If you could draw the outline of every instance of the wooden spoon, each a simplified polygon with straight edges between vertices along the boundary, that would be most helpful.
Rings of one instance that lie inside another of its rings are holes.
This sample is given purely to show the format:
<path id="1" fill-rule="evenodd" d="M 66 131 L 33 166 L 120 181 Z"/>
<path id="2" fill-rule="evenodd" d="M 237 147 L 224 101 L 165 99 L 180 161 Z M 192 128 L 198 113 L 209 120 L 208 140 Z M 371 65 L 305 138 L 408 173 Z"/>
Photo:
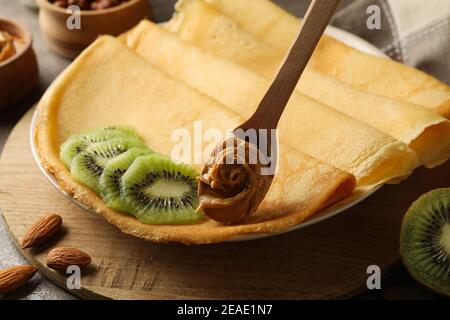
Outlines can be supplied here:
<path id="1" fill-rule="evenodd" d="M 245 122 L 235 129 L 234 134 L 238 139 L 245 140 L 244 132 L 252 129 L 256 130 L 265 129 L 269 132 L 277 127 L 280 118 L 302 74 L 330 20 L 340 0 L 312 0 L 304 19 L 299 33 L 276 77 L 253 115 Z M 198 192 L 200 203 L 200 208 L 212 219 L 227 224 L 236 223 L 258 208 L 270 186 L 273 176 L 268 179 L 258 181 L 259 189 L 265 189 L 261 192 L 252 193 L 253 197 L 249 203 L 229 201 L 237 197 L 239 192 L 243 192 L 242 185 L 235 192 L 220 190 L 214 191 L 212 186 L 221 184 L 216 178 L 221 175 L 215 175 L 216 179 L 212 184 L 211 175 L 211 160 L 203 170 Z M 270 133 L 265 142 L 264 149 L 272 152 L 261 152 L 265 155 L 271 154 L 272 162 L 277 150 L 276 141 L 272 141 Z M 221 202 L 231 205 L 221 205 L 220 196 L 225 200 Z M 261 139 L 254 143 L 259 148 Z M 211 195 L 217 198 L 211 200 Z M 277 164 L 271 164 L 272 168 Z"/>

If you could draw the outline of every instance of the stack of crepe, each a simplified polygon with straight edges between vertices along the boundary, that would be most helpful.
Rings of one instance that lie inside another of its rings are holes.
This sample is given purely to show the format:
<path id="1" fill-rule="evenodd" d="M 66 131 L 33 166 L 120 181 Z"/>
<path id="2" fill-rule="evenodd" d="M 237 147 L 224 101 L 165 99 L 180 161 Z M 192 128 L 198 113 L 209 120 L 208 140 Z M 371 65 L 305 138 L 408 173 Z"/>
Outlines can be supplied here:
<path id="1" fill-rule="evenodd" d="M 101 37 L 84 52 L 49 88 L 40 102 L 36 140 L 42 162 L 59 180 L 62 187 L 80 201 L 94 209 L 124 232 L 153 241 L 176 241 L 191 244 L 219 242 L 244 234 L 281 232 L 301 223 L 329 205 L 339 207 L 364 195 L 383 183 L 396 183 L 407 178 L 419 164 L 432 168 L 445 162 L 450 156 L 450 123 L 445 117 L 449 116 L 450 90 L 448 86 L 421 72 L 394 62 L 364 54 L 325 35 L 291 99 L 279 124 L 280 153 L 278 170 L 269 193 L 256 213 L 240 225 L 226 226 L 207 219 L 198 224 L 181 226 L 142 224 L 132 217 L 109 209 L 100 197 L 75 181 L 59 159 L 59 147 L 70 135 L 98 127 L 112 125 L 134 126 L 152 150 L 170 155 L 175 143 L 171 140 L 173 129 L 184 128 L 193 134 L 195 121 L 202 121 L 203 131 L 212 128 L 224 131 L 236 127 L 252 114 L 266 91 L 299 27 L 299 21 L 267 0 L 182 0 L 177 4 L 174 18 L 162 28 L 146 20 L 119 38 Z"/>

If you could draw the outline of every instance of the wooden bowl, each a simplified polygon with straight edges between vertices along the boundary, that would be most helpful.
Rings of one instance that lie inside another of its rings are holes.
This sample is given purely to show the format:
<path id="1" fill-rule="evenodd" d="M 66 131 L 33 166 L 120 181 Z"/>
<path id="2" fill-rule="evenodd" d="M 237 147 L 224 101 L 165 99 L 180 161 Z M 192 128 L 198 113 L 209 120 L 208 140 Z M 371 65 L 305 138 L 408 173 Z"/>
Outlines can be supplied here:
<path id="1" fill-rule="evenodd" d="M 152 12 L 148 0 L 132 0 L 117 6 L 101 10 L 84 10 L 80 11 L 79 15 L 81 23 L 81 29 L 71 29 L 67 28 L 67 21 L 71 17 L 71 13 L 62 8 L 56 6 L 46 0 L 36 0 L 40 9 L 39 20 L 41 30 L 49 44 L 51 49 L 63 56 L 69 58 L 74 58 L 90 44 L 100 35 L 105 34 L 116 36 L 130 29 L 137 24 L 144 18 L 151 18 Z"/>
<path id="2" fill-rule="evenodd" d="M 0 30 L 6 31 L 18 37 L 24 42 L 18 47 L 15 55 L 0 63 L 0 111 L 14 106 L 28 98 L 32 94 L 38 83 L 38 67 L 36 57 L 32 47 L 32 37 L 30 32 L 22 25 L 12 20 L 0 17 Z"/>

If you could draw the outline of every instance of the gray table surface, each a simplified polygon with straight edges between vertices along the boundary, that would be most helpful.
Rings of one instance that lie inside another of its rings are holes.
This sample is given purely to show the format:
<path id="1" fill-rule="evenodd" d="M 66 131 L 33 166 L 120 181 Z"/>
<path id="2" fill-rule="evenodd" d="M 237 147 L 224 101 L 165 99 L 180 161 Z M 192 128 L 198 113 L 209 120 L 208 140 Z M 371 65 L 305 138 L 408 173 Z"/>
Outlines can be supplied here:
<path id="1" fill-rule="evenodd" d="M 40 85 L 34 96 L 21 105 L 9 111 L 0 113 L 0 151 L 15 124 L 28 109 L 41 95 L 53 80 L 71 61 L 62 58 L 50 51 L 40 32 L 37 17 L 37 12 L 24 7 L 19 0 L 0 0 L 0 16 L 16 19 L 25 24 L 33 33 L 33 46 L 38 58 L 40 71 Z M 434 294 L 423 288 L 414 282 L 405 271 L 402 266 L 398 266 L 387 275 L 385 275 L 382 285 L 382 290 L 368 291 L 355 297 L 357 299 L 429 299 L 438 298 Z M 72 295 L 57 287 L 39 275 L 37 275 L 30 284 L 11 295 L 3 297 L 9 299 L 75 299 Z M 2 217 L 0 217 L 0 268 L 26 263 L 25 259 L 12 241 L 9 235 Z M 175 0 L 150 0 L 154 9 L 156 21 L 164 21 L 170 18 Z M 275 0 L 280 4 L 298 16 L 302 16 L 309 1 Z"/>

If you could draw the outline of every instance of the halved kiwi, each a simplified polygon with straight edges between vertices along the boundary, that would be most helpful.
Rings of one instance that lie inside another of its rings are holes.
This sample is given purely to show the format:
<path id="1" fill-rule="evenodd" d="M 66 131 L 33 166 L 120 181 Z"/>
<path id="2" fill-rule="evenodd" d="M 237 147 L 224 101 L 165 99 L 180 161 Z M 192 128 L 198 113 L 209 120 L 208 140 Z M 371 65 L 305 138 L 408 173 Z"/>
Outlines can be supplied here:
<path id="1" fill-rule="evenodd" d="M 120 188 L 121 190 L 120 182 L 122 177 L 134 161 L 136 159 L 141 156 L 148 155 L 152 153 L 149 149 L 133 148 L 109 161 L 104 169 L 99 181 L 100 193 L 109 208 L 130 214 L 131 210 L 126 204 L 121 197 Z"/>
<path id="2" fill-rule="evenodd" d="M 401 230 L 400 245 L 400 251 L 404 264 L 407 269 L 415 279 L 424 285 L 441 294 L 450 296 L 450 188 L 435 190 L 419 198 L 411 207 L 405 216 Z"/>
<path id="3" fill-rule="evenodd" d="M 165 156 L 158 154 L 153 154 L 148 156 L 144 156 L 137 158 L 123 176 L 121 181 L 123 198 L 132 210 L 131 213 L 137 217 L 140 222 L 147 224 L 192 224 L 197 222 L 204 217 L 202 213 L 196 211 L 198 206 L 197 191 L 197 180 L 198 174 L 194 169 L 189 166 L 175 163 Z"/>
<path id="4" fill-rule="evenodd" d="M 79 154 L 95 143 L 104 142 L 108 140 L 112 139 L 116 137 L 132 137 L 138 139 L 138 135 L 134 129 L 127 127 L 122 127 L 118 126 L 116 127 L 110 126 L 112 127 L 99 128 L 82 134 L 78 134 L 71 137 L 65 142 L 61 145 L 60 152 L 60 157 L 64 164 L 69 168 L 73 159 Z"/>
<path id="5" fill-rule="evenodd" d="M 84 151 L 76 156 L 72 161 L 71 166 L 71 173 L 74 179 L 96 192 L 101 193 L 98 185 L 100 176 L 101 176 L 105 167 L 109 161 L 122 154 L 132 148 L 145 148 L 144 143 L 139 139 L 127 137 L 117 137 L 108 141 L 93 144 Z"/>

